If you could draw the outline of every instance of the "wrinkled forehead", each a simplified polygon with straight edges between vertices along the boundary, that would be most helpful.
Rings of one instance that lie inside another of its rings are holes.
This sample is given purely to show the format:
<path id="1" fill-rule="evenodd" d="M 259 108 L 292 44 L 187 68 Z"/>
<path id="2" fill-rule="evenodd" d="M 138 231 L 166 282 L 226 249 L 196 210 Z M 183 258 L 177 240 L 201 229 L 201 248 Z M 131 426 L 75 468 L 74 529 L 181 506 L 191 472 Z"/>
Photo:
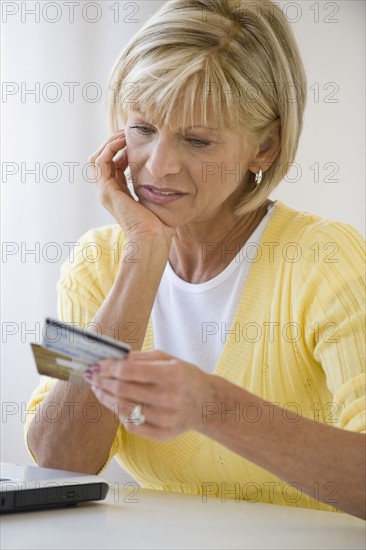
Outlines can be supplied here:
<path id="1" fill-rule="evenodd" d="M 169 116 L 165 114 L 161 114 L 160 117 L 157 117 L 156 111 L 146 109 L 143 105 L 136 105 L 132 108 L 129 108 L 126 113 L 129 119 L 138 119 L 153 125 L 157 127 L 169 129 L 172 133 L 180 133 L 189 129 L 203 129 L 211 133 L 220 133 L 227 132 L 234 129 L 222 124 L 217 126 L 214 118 L 209 116 L 206 118 L 202 115 L 202 111 L 198 108 L 195 109 L 187 116 L 183 109 L 178 106 Z"/>
<path id="2" fill-rule="evenodd" d="M 140 115 L 145 121 L 158 127 L 164 127 L 174 132 L 187 128 L 198 127 L 204 127 L 213 132 L 239 131 L 238 118 L 233 111 L 232 105 L 227 104 L 224 96 L 208 86 L 187 88 L 175 96 L 162 94 L 155 96 L 144 89 L 139 95 L 137 86 L 134 100 L 123 104 L 123 118 Z"/>

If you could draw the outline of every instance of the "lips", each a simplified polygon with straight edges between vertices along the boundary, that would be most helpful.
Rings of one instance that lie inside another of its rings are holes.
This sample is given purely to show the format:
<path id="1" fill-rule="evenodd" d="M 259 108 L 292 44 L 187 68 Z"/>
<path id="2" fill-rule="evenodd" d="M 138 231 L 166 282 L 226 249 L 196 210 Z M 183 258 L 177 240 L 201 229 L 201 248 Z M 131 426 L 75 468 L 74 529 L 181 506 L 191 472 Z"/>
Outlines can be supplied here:
<path id="1" fill-rule="evenodd" d="M 175 189 L 169 188 L 158 188 L 154 186 L 142 186 L 140 187 L 142 195 L 145 199 L 156 204 L 166 204 L 180 199 L 186 195 L 186 193 L 183 193 Z"/>
<path id="2" fill-rule="evenodd" d="M 175 189 L 169 188 L 160 188 L 153 186 L 150 185 L 146 186 L 142 186 L 154 192 L 164 194 L 185 194 L 180 191 Z"/>

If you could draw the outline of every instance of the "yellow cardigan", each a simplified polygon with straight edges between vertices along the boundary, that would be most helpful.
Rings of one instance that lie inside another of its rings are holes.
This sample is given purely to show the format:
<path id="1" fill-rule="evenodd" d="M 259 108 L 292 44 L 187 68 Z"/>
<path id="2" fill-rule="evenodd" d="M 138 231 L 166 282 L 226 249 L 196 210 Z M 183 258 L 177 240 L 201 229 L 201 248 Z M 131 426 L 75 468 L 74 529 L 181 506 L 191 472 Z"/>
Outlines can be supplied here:
<path id="1" fill-rule="evenodd" d="M 325 219 L 307 212 L 296 210 L 277 200 L 277 207 L 263 234 L 239 303 L 234 321 L 214 373 L 270 402 L 278 404 L 290 413 L 296 412 L 317 421 L 329 423 L 339 428 L 359 432 L 366 432 L 365 409 L 365 241 L 358 231 L 349 224 Z M 120 424 L 105 467 L 112 457 L 144 487 L 192 494 L 215 495 L 225 499 L 247 500 L 335 511 L 337 499 L 335 484 L 329 479 L 327 505 L 316 501 L 319 488 L 315 482 L 313 498 L 303 494 L 292 484 L 286 483 L 270 473 L 199 433 L 190 431 L 169 442 L 159 442 L 128 433 Z M 83 327 L 93 319 L 112 286 L 123 254 L 133 261 L 133 249 L 123 249 L 124 237 L 120 226 L 116 224 L 92 229 L 83 235 L 69 260 L 63 264 L 58 285 L 58 317 L 65 322 L 77 322 Z M 52 378 L 41 377 L 40 384 L 33 393 L 27 407 L 26 432 L 37 407 L 55 382 Z M 152 323 L 150 319 L 143 347 L 145 351 L 154 348 Z"/>

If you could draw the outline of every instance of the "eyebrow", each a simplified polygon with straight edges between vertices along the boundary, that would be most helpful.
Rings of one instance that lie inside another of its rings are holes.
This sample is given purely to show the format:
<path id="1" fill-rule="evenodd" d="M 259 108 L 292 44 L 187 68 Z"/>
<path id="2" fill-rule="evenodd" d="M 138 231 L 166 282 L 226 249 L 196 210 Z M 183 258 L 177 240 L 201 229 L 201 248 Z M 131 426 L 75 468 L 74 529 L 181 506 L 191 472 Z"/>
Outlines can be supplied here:
<path id="1" fill-rule="evenodd" d="M 217 128 L 208 127 L 200 125 L 194 125 L 196 126 L 191 126 L 186 128 L 186 130 L 199 128 L 209 130 L 215 131 L 219 132 L 221 130 Z M 179 128 L 179 130 L 184 130 L 181 128 Z"/>
<path id="2" fill-rule="evenodd" d="M 184 129 L 183 128 L 179 128 L 178 131 L 181 131 L 193 129 L 203 129 L 212 131 L 217 132 L 218 132 L 222 131 L 218 128 L 208 127 L 201 125 L 193 125 L 195 126 L 191 126 Z M 147 117 L 146 114 L 140 111 L 135 111 L 136 114 L 141 117 L 146 121 L 147 121 Z"/>

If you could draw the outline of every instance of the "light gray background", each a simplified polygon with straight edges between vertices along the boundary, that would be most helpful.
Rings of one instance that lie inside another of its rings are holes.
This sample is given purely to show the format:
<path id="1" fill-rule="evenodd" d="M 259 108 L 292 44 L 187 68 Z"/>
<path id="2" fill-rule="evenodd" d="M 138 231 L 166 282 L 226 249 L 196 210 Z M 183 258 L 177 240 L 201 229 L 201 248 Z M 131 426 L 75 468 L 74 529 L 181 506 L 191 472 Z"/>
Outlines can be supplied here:
<path id="1" fill-rule="evenodd" d="M 70 12 L 63 2 L 56 2 L 43 13 L 46 2 L 42 2 L 39 23 L 27 10 L 34 9 L 35 2 L 2 2 L 2 79 L 8 93 L 2 96 L 2 159 L 3 163 L 2 194 L 2 246 L 13 247 L 14 255 L 2 256 L 1 326 L 2 330 L 2 393 L 1 460 L 32 464 L 23 440 L 23 423 L 25 406 L 38 380 L 29 342 L 40 340 L 39 334 L 28 333 L 47 316 L 56 316 L 56 284 L 60 268 L 68 253 L 67 242 L 75 242 L 88 228 L 115 222 L 99 203 L 94 185 L 84 180 L 82 170 L 89 156 L 107 136 L 104 109 L 101 101 L 93 101 L 95 88 L 87 83 L 95 82 L 103 88 L 114 60 L 126 42 L 163 2 L 150 0 L 134 2 L 120 2 L 117 22 L 111 8 L 116 2 L 80 2 L 74 13 L 74 21 L 70 22 Z M 304 130 L 295 166 L 271 198 L 277 198 L 293 207 L 351 224 L 365 234 L 364 111 L 365 79 L 365 2 L 348 0 L 333 2 L 279 2 L 291 22 L 301 48 L 309 83 L 309 96 Z M 128 476 L 113 461 L 104 474 L 111 482 L 128 480 Z M 40 163 L 40 182 L 25 171 L 35 167 L 36 162 Z M 77 162 L 74 181 L 70 182 L 66 163 Z M 68 81 L 81 83 L 75 90 L 75 101 L 70 100 Z M 46 164 L 54 161 L 60 166 L 59 181 L 51 182 L 57 172 Z M 60 100 L 52 102 L 55 90 L 47 85 L 54 81 L 61 92 Z M 40 87 L 39 97 L 20 94 L 35 87 L 38 82 Z M 5 178 L 5 168 L 12 166 L 18 172 Z M 57 243 L 60 258 L 52 261 L 57 250 L 48 243 Z M 40 253 L 21 255 L 39 246 Z M 12 4 L 18 12 L 7 16 Z M 314 175 L 319 166 L 319 182 Z"/>

